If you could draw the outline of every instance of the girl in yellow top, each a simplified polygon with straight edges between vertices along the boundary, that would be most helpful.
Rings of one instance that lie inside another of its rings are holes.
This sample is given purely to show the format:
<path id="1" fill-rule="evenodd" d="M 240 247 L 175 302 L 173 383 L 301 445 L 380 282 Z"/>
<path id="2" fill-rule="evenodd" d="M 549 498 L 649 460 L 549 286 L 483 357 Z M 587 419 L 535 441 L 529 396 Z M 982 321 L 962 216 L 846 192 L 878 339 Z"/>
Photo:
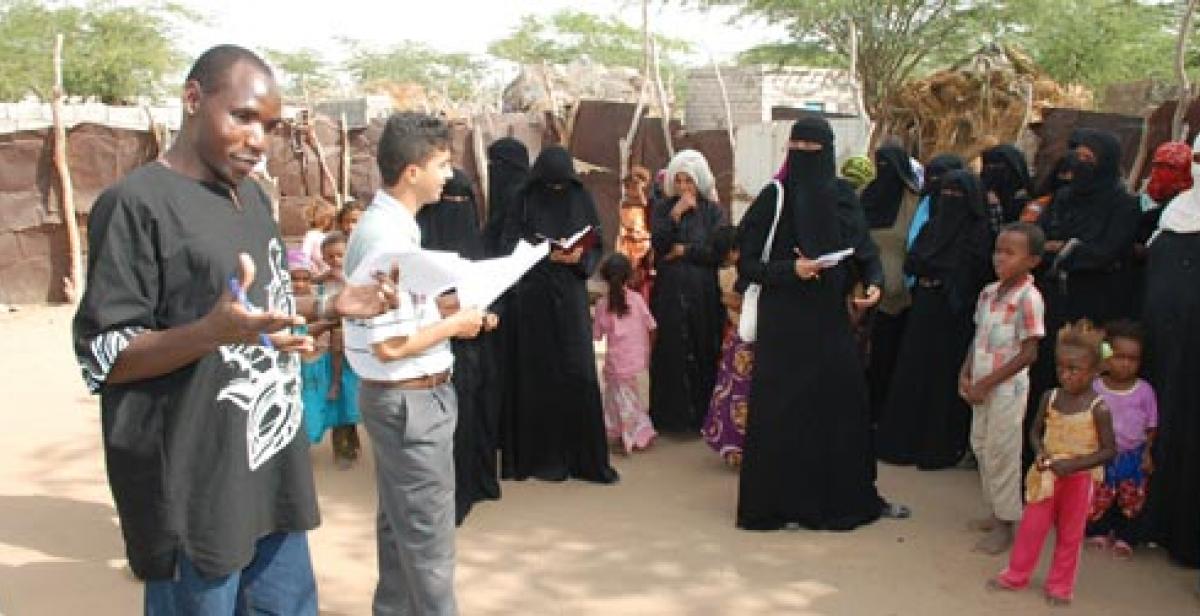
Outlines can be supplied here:
<path id="1" fill-rule="evenodd" d="M 1115 456 L 1116 446 L 1110 410 L 1091 386 L 1101 366 L 1103 333 L 1084 320 L 1059 330 L 1056 348 L 1056 365 L 1060 387 L 1047 392 L 1042 399 L 1030 433 L 1037 459 L 1026 477 L 1026 504 L 1007 568 L 988 584 L 993 589 L 1017 590 L 1026 587 L 1038 562 L 1046 534 L 1053 526 L 1056 534 L 1055 548 L 1045 586 L 1047 602 L 1058 605 L 1069 603 L 1072 599 L 1078 564 L 1094 483 L 1103 473 L 1103 465 Z"/>

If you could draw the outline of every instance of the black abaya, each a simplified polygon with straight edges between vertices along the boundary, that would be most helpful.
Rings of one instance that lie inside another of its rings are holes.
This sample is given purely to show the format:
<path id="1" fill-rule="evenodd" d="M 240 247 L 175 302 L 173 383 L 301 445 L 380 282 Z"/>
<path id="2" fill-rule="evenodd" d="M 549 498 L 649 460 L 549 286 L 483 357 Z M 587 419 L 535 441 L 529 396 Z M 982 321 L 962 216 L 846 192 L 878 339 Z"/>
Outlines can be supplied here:
<path id="1" fill-rule="evenodd" d="M 1120 144 L 1110 133 L 1089 129 L 1078 129 L 1071 137 L 1072 142 L 1089 148 L 1096 156 L 1096 162 L 1090 166 L 1072 157 L 1073 179 L 1067 187 L 1059 190 L 1039 223 L 1045 231 L 1047 240 L 1067 241 L 1074 238 L 1081 242 L 1070 254 L 1059 258 L 1058 275 L 1049 267 L 1043 268 L 1036 282 L 1045 302 L 1045 325 L 1047 336 L 1040 341 L 1038 357 L 1030 371 L 1031 385 L 1026 417 L 1026 428 L 1036 412 L 1041 395 L 1056 384 L 1054 354 L 1056 332 L 1065 324 L 1086 318 L 1099 325 L 1115 319 L 1136 317 L 1136 280 L 1130 265 L 1141 215 L 1138 199 L 1123 188 L 1119 176 Z M 1043 261 L 1053 263 L 1057 255 L 1048 252 Z M 1031 462 L 1031 453 L 1026 443 L 1025 459 Z"/>
<path id="2" fill-rule="evenodd" d="M 597 266 L 602 252 L 598 243 L 586 250 L 578 264 L 566 264 L 543 260 L 518 283 L 513 299 L 513 312 L 519 316 L 513 324 L 514 403 L 502 446 L 502 477 L 519 479 L 535 478 L 558 481 L 571 477 L 602 483 L 616 482 L 619 476 L 610 466 L 594 352 L 586 281 Z M 566 238 L 590 224 L 599 232 L 599 221 L 593 200 L 575 176 L 571 156 L 561 147 L 550 147 L 541 154 L 532 171 L 529 183 L 522 189 L 508 227 L 506 243 L 515 243 L 517 237 L 536 242 L 538 237 Z"/>
<path id="3" fill-rule="evenodd" d="M 484 365 L 484 347 L 494 334 L 486 334 L 474 339 L 455 339 L 451 341 L 455 359 L 453 379 L 458 401 L 458 417 L 454 437 L 456 523 L 461 525 L 476 501 L 500 499 L 500 488 L 498 479 L 496 427 L 498 422 L 500 389 Z M 483 242 L 471 185 L 464 173 L 456 168 L 453 178 L 444 186 L 442 201 L 419 209 L 416 218 L 422 233 L 422 248 L 456 252 L 465 258 L 476 259 L 483 257 Z"/>
<path id="4" fill-rule="evenodd" d="M 823 119 L 806 119 L 796 124 L 814 123 L 817 134 L 807 139 L 824 138 L 824 150 L 814 155 L 791 150 L 783 209 L 767 265 L 760 261 L 775 210 L 776 190 L 772 185 L 763 190 L 743 218 L 739 274 L 747 280 L 764 285 L 759 301 L 758 328 L 746 440 L 740 475 L 737 526 L 750 530 L 773 530 L 794 522 L 811 529 L 848 530 L 879 518 L 884 504 L 875 487 L 875 470 L 862 368 L 845 306 L 849 262 L 823 271 L 818 279 L 800 281 L 794 270 L 795 248 L 812 255 L 852 246 L 866 284 L 880 285 L 883 271 L 861 216 L 838 216 L 843 212 L 855 212 L 855 195 L 833 180 L 832 133 Z"/>
<path id="5" fill-rule="evenodd" d="M 665 433 L 688 433 L 697 435 L 708 408 L 715 381 L 725 314 L 721 303 L 717 275 L 717 258 L 709 249 L 709 238 L 722 222 L 722 212 L 714 203 L 700 197 L 695 209 L 687 213 L 676 223 L 669 214 L 680 198 L 675 197 L 658 202 L 652 212 L 651 231 L 657 274 L 650 298 L 650 307 L 658 325 L 657 343 L 653 347 L 650 366 L 650 416 L 657 431 Z M 671 260 L 665 258 L 678 243 L 687 247 L 684 257 Z"/>
<path id="6" fill-rule="evenodd" d="M 1160 416 L 1155 456 L 1156 473 L 1151 476 L 1148 514 L 1153 537 L 1165 547 L 1176 561 L 1191 567 L 1200 567 L 1200 378 L 1200 356 L 1195 352 L 1200 343 L 1200 233 L 1185 234 L 1163 231 L 1149 247 L 1143 322 L 1147 332 L 1146 373 L 1157 395 Z"/>
<path id="7" fill-rule="evenodd" d="M 871 317 L 871 339 L 867 375 L 872 417 L 880 416 L 895 369 L 900 345 L 906 325 L 911 296 L 904 284 L 903 265 L 907 251 L 907 239 L 912 219 L 915 214 L 919 198 L 909 159 L 901 148 L 885 147 L 876 151 L 877 178 L 863 191 L 862 204 L 873 241 L 878 249 L 884 273 L 883 298 Z"/>
<path id="8" fill-rule="evenodd" d="M 880 459 L 893 464 L 915 464 L 926 471 L 954 466 L 966 452 L 972 410 L 958 394 L 957 378 L 974 332 L 972 317 L 977 295 L 991 278 L 991 235 L 980 183 L 969 171 L 955 171 L 945 175 L 941 182 L 942 189 L 961 192 L 963 196 L 940 195 L 938 212 L 917 237 L 906 261 L 905 272 L 916 277 L 913 300 L 895 371 L 877 433 L 877 452 Z"/>

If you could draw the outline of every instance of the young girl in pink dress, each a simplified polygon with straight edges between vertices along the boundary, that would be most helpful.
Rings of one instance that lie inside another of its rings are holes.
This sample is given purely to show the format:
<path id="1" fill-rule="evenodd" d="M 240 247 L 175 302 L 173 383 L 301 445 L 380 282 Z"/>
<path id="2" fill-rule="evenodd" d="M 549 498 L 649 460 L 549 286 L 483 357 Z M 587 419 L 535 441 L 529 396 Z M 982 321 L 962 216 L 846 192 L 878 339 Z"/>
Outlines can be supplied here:
<path id="1" fill-rule="evenodd" d="M 648 447 L 657 434 L 648 415 L 648 406 L 642 394 L 646 387 L 649 358 L 657 325 L 641 295 L 628 287 L 633 274 L 631 261 L 622 253 L 614 253 L 601 265 L 600 272 L 608 287 L 608 292 L 597 304 L 593 325 L 593 333 L 596 340 L 607 339 L 607 348 L 603 370 L 604 387 L 603 394 L 604 418 L 606 430 L 610 442 L 619 442 L 627 453 Z"/>

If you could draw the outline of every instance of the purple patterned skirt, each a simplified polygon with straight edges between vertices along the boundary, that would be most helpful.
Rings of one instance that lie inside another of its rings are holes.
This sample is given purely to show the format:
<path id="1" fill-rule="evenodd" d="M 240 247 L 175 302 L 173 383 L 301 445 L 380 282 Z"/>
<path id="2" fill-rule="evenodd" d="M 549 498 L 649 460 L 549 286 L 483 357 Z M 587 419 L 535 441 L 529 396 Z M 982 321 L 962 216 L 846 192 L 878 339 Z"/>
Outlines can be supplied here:
<path id="1" fill-rule="evenodd" d="M 741 341 L 735 327 L 727 327 L 722 347 L 722 353 L 715 386 L 707 415 L 702 430 L 703 439 L 731 466 L 737 467 L 741 463 L 748 411 L 748 402 L 753 364 L 753 343 Z"/>

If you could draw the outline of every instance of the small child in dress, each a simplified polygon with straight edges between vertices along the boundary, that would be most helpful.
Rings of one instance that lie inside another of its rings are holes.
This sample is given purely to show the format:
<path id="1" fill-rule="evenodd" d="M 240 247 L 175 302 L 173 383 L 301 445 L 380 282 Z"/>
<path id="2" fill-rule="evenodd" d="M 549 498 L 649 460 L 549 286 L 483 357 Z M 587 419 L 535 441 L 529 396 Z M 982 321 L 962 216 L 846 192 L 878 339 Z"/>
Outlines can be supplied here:
<path id="1" fill-rule="evenodd" d="M 593 326 L 594 340 L 607 339 L 607 349 L 603 368 L 604 384 L 603 406 L 606 431 L 610 442 L 619 442 L 627 453 L 648 447 L 657 434 L 648 415 L 648 405 L 641 393 L 648 381 L 647 372 L 657 324 L 642 296 L 629 288 L 633 273 L 632 264 L 624 254 L 614 253 L 608 257 L 600 267 L 600 272 L 608 287 L 606 294 L 597 304 Z"/>
<path id="2" fill-rule="evenodd" d="M 727 308 L 720 363 L 708 413 L 702 428 L 702 435 L 707 444 L 723 458 L 727 464 L 735 468 L 740 466 L 745 439 L 750 383 L 753 364 L 753 343 L 742 340 L 738 334 L 743 288 L 738 282 L 736 266 L 739 257 L 737 229 L 731 226 L 717 228 L 710 239 L 712 253 L 721 259 L 721 268 L 718 272 L 722 303 Z"/>
<path id="3" fill-rule="evenodd" d="M 310 442 L 314 444 L 319 443 L 329 423 L 329 403 L 327 398 L 331 383 L 331 373 L 329 347 L 329 333 L 337 324 L 331 321 L 322 321 L 296 327 L 297 333 L 311 335 L 315 342 L 313 351 L 301 353 L 301 396 L 305 430 Z M 298 299 L 314 296 L 313 274 L 310 260 L 302 249 L 289 249 L 288 254 L 288 265 L 293 293 Z"/>
<path id="4" fill-rule="evenodd" d="M 1138 543 L 1142 511 L 1146 501 L 1148 480 L 1154 468 L 1151 452 L 1156 434 L 1158 417 L 1156 395 L 1150 384 L 1138 377 L 1141 365 L 1143 348 L 1143 334 L 1139 325 L 1124 319 L 1105 326 L 1111 356 L 1106 361 L 1106 372 L 1094 382 L 1095 391 L 1104 399 L 1112 414 L 1117 448 L 1117 455 L 1105 468 L 1104 480 L 1095 486 L 1087 533 L 1089 546 L 1101 549 L 1111 549 L 1115 557 L 1125 559 L 1132 558 L 1132 547 Z"/>
<path id="5" fill-rule="evenodd" d="M 988 518 L 969 522 L 969 528 L 988 533 L 975 545 L 974 550 L 993 555 L 1003 554 L 1012 544 L 1015 524 L 1021 519 L 1020 479 L 1022 448 L 1022 424 L 1026 410 L 1029 387 L 1029 367 L 1036 358 L 1039 342 L 1045 335 L 1043 301 L 1030 273 L 1040 260 L 1044 245 L 1044 235 L 1038 227 L 1025 223 L 1015 223 L 1005 227 L 996 239 L 993 255 L 993 266 L 999 280 L 985 287 L 980 294 L 975 313 L 976 332 L 960 373 L 960 394 L 973 408 L 970 443 L 977 460 Z"/>
<path id="6" fill-rule="evenodd" d="M 1094 382 L 1101 366 L 1103 333 L 1084 320 L 1064 327 L 1058 333 L 1055 356 L 1059 387 L 1046 392 L 1041 401 L 1029 435 L 1036 457 L 1026 477 L 1026 505 L 1016 537 L 1008 567 L 988 583 L 990 589 L 1017 590 L 1027 586 L 1038 561 L 1047 534 L 1053 526 L 1056 538 L 1051 565 L 1045 581 L 1046 601 L 1052 605 L 1066 605 L 1072 600 L 1080 552 L 1095 482 L 1103 479 L 1103 466 L 1117 454 L 1111 413 L 1105 401 L 1094 389 Z"/>
<path id="7" fill-rule="evenodd" d="M 343 334 L 340 325 L 331 332 L 330 354 L 331 382 L 327 395 L 331 411 L 332 441 L 335 462 L 340 469 L 350 468 L 357 459 L 361 448 L 356 427 L 360 420 L 357 404 L 359 380 L 345 357 Z M 318 294 L 322 305 L 337 294 L 344 285 L 345 276 L 343 266 L 347 244 L 347 237 L 339 231 L 332 231 L 324 238 L 321 248 L 322 254 L 329 267 L 329 274 L 318 286 Z"/>
<path id="8" fill-rule="evenodd" d="M 316 276 L 321 277 L 327 274 L 329 269 L 321 253 L 322 242 L 326 234 L 332 230 L 337 210 L 333 205 L 315 196 L 304 212 L 308 229 L 302 241 L 301 249 L 312 265 L 311 269 Z"/>

